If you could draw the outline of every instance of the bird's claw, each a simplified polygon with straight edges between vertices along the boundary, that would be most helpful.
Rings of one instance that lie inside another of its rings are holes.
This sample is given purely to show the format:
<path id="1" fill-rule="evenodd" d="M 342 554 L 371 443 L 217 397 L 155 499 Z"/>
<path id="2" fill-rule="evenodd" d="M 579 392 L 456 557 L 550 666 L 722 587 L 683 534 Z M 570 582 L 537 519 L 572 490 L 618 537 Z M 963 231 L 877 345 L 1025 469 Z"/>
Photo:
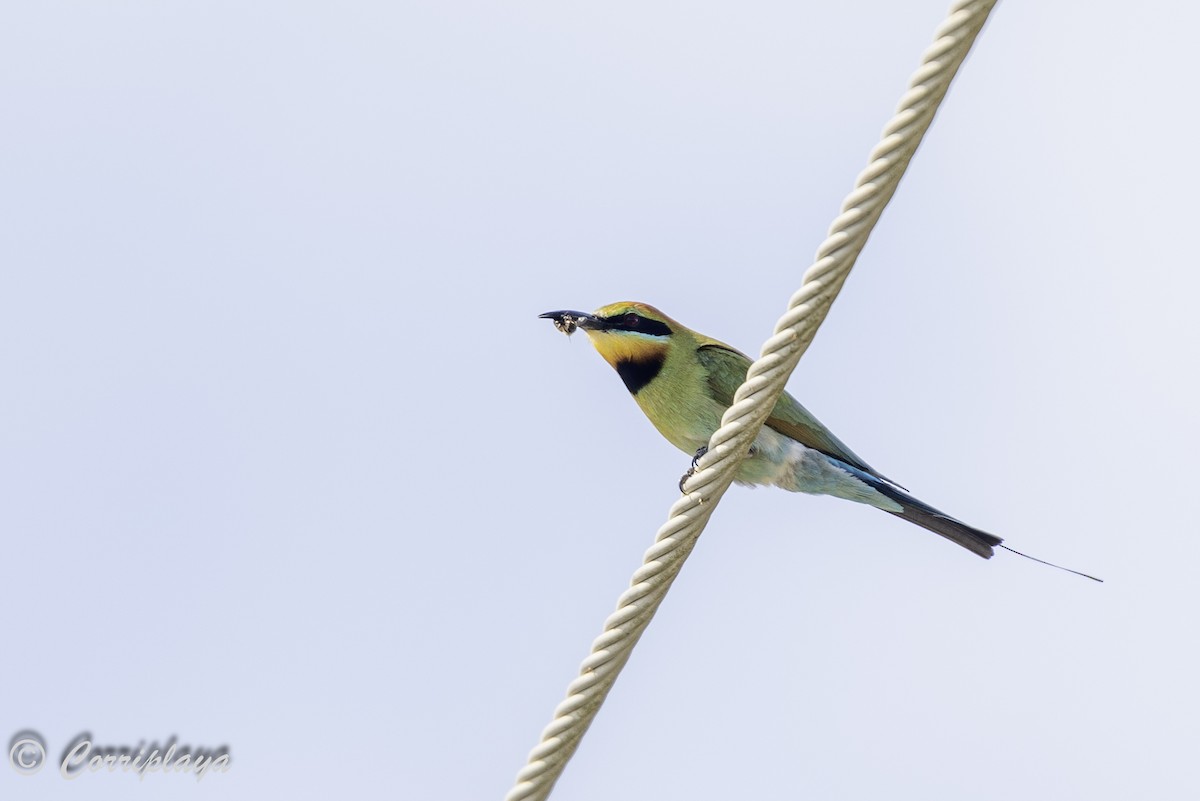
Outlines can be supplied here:
<path id="1" fill-rule="evenodd" d="M 707 446 L 703 446 L 697 450 L 691 462 L 689 469 L 684 473 L 679 482 L 679 490 L 684 493 L 684 486 L 687 480 L 696 473 L 699 461 L 705 454 L 708 450 Z"/>

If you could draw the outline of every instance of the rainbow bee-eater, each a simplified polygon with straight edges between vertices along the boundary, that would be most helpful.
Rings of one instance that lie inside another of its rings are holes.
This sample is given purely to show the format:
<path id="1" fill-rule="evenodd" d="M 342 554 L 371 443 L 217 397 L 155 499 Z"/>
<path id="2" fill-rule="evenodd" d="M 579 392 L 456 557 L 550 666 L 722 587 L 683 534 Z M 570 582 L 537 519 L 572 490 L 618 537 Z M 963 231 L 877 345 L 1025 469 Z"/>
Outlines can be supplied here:
<path id="1" fill-rule="evenodd" d="M 691 330 L 643 302 L 618 302 L 589 313 L 574 311 L 553 311 L 541 315 L 567 334 L 581 328 L 603 358 L 615 369 L 646 416 L 669 442 L 698 460 L 745 377 L 752 360 L 730 346 Z M 782 393 L 734 478 L 739 484 L 772 485 L 794 492 L 829 495 L 873 506 L 933 532 L 987 559 L 1002 539 L 960 522 L 916 498 L 867 464 L 787 392 Z"/>

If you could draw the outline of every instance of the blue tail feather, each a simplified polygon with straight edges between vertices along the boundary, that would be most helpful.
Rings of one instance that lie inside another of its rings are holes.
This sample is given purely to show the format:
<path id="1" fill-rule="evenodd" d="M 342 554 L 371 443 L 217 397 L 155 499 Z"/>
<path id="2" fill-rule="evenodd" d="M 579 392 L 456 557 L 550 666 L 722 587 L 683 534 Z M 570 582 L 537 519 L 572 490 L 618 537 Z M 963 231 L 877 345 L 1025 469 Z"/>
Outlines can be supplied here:
<path id="1" fill-rule="evenodd" d="M 970 526 L 911 496 L 897 486 L 843 463 L 843 467 L 880 494 L 900 505 L 901 509 L 897 511 L 886 509 L 889 513 L 936 533 L 984 558 L 991 558 L 994 554 L 994 548 L 1001 545 L 1003 539 Z"/>

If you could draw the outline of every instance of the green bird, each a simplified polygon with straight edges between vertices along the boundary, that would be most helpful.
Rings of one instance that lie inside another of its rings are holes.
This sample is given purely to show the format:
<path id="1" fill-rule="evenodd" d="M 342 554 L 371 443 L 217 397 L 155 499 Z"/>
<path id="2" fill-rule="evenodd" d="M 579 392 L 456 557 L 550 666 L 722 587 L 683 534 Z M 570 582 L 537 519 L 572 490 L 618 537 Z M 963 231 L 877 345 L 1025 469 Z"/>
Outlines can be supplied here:
<path id="1" fill-rule="evenodd" d="M 583 329 L 598 352 L 617 372 L 643 412 L 668 441 L 693 457 L 693 469 L 747 373 L 752 360 L 732 347 L 687 328 L 648 304 L 618 301 L 590 313 L 558 310 L 541 314 L 567 334 Z M 987 559 L 992 556 L 1002 539 L 968 525 L 909 495 L 901 486 L 872 468 L 814 417 L 792 396 L 784 391 L 734 477 L 739 484 L 773 485 L 789 491 L 829 495 L 873 506 L 933 532 Z"/>

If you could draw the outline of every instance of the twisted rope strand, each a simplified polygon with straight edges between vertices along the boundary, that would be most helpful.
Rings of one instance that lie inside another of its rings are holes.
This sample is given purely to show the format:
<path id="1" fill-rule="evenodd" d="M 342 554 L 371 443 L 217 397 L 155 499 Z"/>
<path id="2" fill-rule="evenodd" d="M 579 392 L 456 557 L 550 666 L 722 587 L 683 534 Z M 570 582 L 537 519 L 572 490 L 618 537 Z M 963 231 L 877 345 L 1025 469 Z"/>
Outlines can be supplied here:
<path id="1" fill-rule="evenodd" d="M 940 103 L 997 0 L 957 0 L 935 32 L 935 41 L 925 52 L 894 115 L 884 128 L 880 141 L 870 153 L 868 166 L 861 172 L 795 294 L 735 396 L 695 473 L 685 484 L 686 493 L 676 501 L 639 567 L 581 667 L 579 676 L 568 686 L 566 699 L 560 703 L 505 801 L 538 801 L 547 798 L 697 540 L 781 393 L 790 375 L 820 326 L 929 126 Z"/>

